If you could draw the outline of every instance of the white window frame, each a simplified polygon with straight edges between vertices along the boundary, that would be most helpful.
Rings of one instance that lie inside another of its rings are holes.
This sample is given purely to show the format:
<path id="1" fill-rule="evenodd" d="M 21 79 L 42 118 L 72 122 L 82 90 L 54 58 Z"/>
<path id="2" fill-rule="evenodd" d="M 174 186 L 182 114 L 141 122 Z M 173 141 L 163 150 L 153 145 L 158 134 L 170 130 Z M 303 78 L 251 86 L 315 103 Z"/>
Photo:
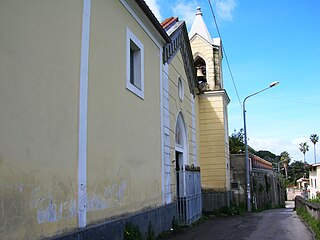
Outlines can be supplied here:
<path id="1" fill-rule="evenodd" d="M 140 40 L 135 36 L 129 28 L 127 28 L 126 31 L 126 88 L 136 95 L 142 99 L 144 99 L 144 47 Z M 135 64 L 134 73 L 134 79 L 137 80 L 140 86 L 134 85 L 136 84 L 131 83 L 130 79 L 131 67 L 130 56 L 131 58 L 131 51 L 132 47 L 131 43 L 133 43 L 135 48 L 137 48 L 133 51 L 137 53 L 134 56 L 134 66 Z"/>

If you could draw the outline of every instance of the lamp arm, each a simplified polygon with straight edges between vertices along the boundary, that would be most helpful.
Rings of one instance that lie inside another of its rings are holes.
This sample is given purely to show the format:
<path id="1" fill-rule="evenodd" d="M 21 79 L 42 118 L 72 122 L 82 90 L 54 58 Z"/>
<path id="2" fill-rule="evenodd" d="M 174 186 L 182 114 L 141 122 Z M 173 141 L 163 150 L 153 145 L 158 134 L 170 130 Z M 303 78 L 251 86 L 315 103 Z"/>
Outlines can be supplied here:
<path id="1" fill-rule="evenodd" d="M 249 98 L 262 92 L 269 89 L 270 88 L 272 87 L 269 86 L 263 89 L 248 96 L 244 99 L 243 104 L 243 108 L 245 111 L 245 101 Z"/>

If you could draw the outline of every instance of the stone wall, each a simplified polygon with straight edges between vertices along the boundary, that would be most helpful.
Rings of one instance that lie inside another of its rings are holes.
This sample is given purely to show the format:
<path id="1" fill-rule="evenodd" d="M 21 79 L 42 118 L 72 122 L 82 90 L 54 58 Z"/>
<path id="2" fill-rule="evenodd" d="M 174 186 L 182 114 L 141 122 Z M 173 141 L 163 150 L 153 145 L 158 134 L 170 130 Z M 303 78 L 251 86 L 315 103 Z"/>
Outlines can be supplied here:
<path id="1" fill-rule="evenodd" d="M 250 178 L 251 180 L 250 185 L 251 193 L 252 207 L 256 209 L 262 209 L 285 205 L 284 204 L 285 198 L 286 193 L 284 188 L 281 184 L 278 177 L 277 173 L 273 172 L 269 167 L 265 168 L 261 164 L 257 164 L 257 161 L 265 164 L 265 160 L 257 160 L 257 157 L 255 156 L 256 163 L 252 164 Z M 246 179 L 245 154 L 231 154 L 230 157 L 231 184 L 232 198 L 232 204 L 237 205 L 246 205 Z"/>
<path id="2" fill-rule="evenodd" d="M 251 180 L 252 206 L 256 209 L 261 209 L 270 208 L 278 206 L 283 205 L 284 195 L 284 191 L 281 188 L 277 175 L 271 171 L 268 171 L 260 169 L 253 169 L 251 173 Z"/>
<path id="3" fill-rule="evenodd" d="M 230 207 L 231 201 L 231 193 L 229 190 L 228 192 L 224 191 L 214 191 L 202 190 L 202 200 L 203 212 L 208 213 L 227 207 Z"/>
<path id="4" fill-rule="evenodd" d="M 295 208 L 305 208 L 309 214 L 319 221 L 320 221 L 320 204 L 315 203 L 311 202 L 310 202 L 306 200 L 300 196 L 297 196 L 295 199 Z"/>

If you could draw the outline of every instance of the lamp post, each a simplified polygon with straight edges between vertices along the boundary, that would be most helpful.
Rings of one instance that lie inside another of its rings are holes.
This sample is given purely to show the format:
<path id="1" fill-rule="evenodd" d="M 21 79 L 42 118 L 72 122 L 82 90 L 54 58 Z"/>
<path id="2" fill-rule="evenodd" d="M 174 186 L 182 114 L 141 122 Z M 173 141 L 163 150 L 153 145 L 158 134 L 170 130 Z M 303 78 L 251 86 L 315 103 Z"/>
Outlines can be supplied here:
<path id="1" fill-rule="evenodd" d="M 277 80 L 276 82 L 272 82 L 269 86 L 265 88 L 246 97 L 245 98 L 243 101 L 243 111 L 244 127 L 244 131 L 245 149 L 245 155 L 246 173 L 246 184 L 247 202 L 247 211 L 251 212 L 251 200 L 250 181 L 250 166 L 248 152 L 247 136 L 246 123 L 246 114 L 245 103 L 247 99 L 262 92 L 279 84 L 279 83 Z"/>

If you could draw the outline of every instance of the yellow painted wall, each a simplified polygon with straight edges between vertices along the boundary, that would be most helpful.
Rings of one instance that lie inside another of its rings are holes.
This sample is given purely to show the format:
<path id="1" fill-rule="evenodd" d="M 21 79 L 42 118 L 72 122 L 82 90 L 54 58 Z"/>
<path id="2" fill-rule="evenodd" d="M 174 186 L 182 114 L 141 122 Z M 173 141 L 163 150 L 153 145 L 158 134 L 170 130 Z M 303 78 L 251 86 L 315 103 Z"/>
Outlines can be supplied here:
<path id="1" fill-rule="evenodd" d="M 0 239 L 38 239 L 66 232 L 77 228 L 77 199 L 79 83 L 82 15 L 82 2 L 74 0 L 36 1 L 13 1 L 0 1 L 0 25 L 1 33 L 0 48 L 0 143 Z M 160 78 L 161 53 L 158 47 L 119 1 L 94 0 L 91 7 L 90 51 L 89 56 L 87 179 L 87 221 L 88 225 L 113 217 L 161 205 L 161 167 Z M 192 131 L 191 114 L 192 116 L 191 97 L 182 63 L 180 52 L 170 65 L 170 120 L 174 131 L 177 114 L 182 109 L 187 128 L 188 141 L 191 141 Z M 126 67 L 125 60 L 126 31 L 127 27 L 137 36 L 144 46 L 145 81 L 144 101 L 125 88 Z M 184 102 L 177 101 L 177 77 L 179 73 L 182 77 L 185 91 Z M 189 149 L 189 164 L 194 163 L 193 149 Z M 174 157 L 174 132 L 171 133 L 171 142 Z"/>
<path id="2" fill-rule="evenodd" d="M 230 190 L 230 165 L 229 154 L 228 133 L 226 109 L 227 104 L 223 94 L 213 93 L 214 92 L 205 94 L 199 96 L 199 122 L 200 156 L 201 176 L 202 188 L 207 189 L 212 189 L 222 191 Z"/>
<path id="3" fill-rule="evenodd" d="M 37 239 L 56 234 L 67 229 L 76 228 L 77 151 L 78 137 L 78 106 L 81 22 L 82 14 L 82 2 L 77 0 L 33 1 L 10 0 L 0 2 L 0 116 L 0 239 Z"/>
<path id="4" fill-rule="evenodd" d="M 169 65 L 169 100 L 170 122 L 171 155 L 173 161 L 175 158 L 175 133 L 177 118 L 180 111 L 184 118 L 187 133 L 188 149 L 188 157 L 187 164 L 189 165 L 194 164 L 195 166 L 199 166 L 199 163 L 197 161 L 197 152 L 194 152 L 193 145 L 194 147 L 192 136 L 192 129 L 197 125 L 193 126 L 192 121 L 192 115 L 196 115 L 196 109 L 192 110 L 193 101 L 197 101 L 190 92 L 181 54 L 179 50 L 178 52 L 172 60 Z M 175 161 L 172 165 L 171 172 L 173 188 L 172 187 L 173 196 L 177 195 L 175 189 L 176 180 Z M 184 95 L 183 101 L 180 100 L 178 93 L 178 77 L 180 77 L 183 83 Z"/>
<path id="5" fill-rule="evenodd" d="M 142 209 L 161 205 L 161 142 L 160 107 L 160 51 L 156 45 L 132 17 L 119 1 L 96 0 L 92 3 L 89 74 L 88 115 L 88 162 L 87 175 L 88 179 L 87 196 L 88 203 L 87 207 L 89 224 L 119 215 L 138 211 Z M 145 94 L 143 100 L 126 89 L 126 31 L 127 27 L 137 36 L 144 46 L 144 54 Z"/>
<path id="6" fill-rule="evenodd" d="M 193 160 L 192 137 L 192 101 L 193 97 L 190 92 L 184 68 L 183 63 L 182 57 L 180 52 L 180 50 L 172 60 L 169 65 L 169 86 L 170 98 L 169 103 L 171 118 L 170 120 L 171 128 L 175 131 L 177 116 L 180 111 L 183 115 L 185 123 L 187 130 L 188 143 L 189 149 L 188 148 L 189 159 L 188 164 L 195 164 Z M 179 98 L 178 93 L 178 79 L 179 75 L 182 80 L 184 91 L 184 99 L 182 102 Z M 173 134 L 172 139 L 172 148 L 175 149 L 175 137 Z"/>

